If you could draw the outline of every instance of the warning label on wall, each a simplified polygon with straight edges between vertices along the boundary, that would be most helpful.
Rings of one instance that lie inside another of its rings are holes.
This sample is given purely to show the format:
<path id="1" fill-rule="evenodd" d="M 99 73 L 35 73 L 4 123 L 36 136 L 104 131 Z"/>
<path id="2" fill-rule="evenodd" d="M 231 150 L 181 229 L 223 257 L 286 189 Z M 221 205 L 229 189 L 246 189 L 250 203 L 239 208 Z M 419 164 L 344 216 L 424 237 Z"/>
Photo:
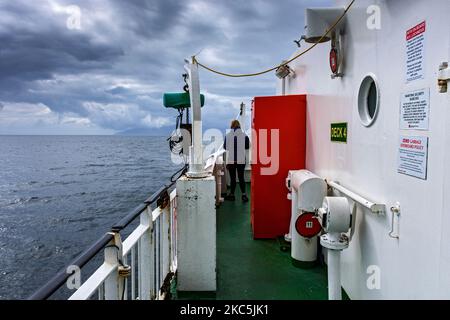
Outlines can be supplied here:
<path id="1" fill-rule="evenodd" d="M 423 79 L 425 75 L 425 68 L 424 64 L 425 56 L 425 42 L 426 22 L 424 21 L 417 25 L 406 32 L 406 76 L 407 82 L 413 81 L 419 79 Z"/>
<path id="2" fill-rule="evenodd" d="M 401 136 L 399 145 L 398 166 L 398 173 L 407 175 L 425 180 L 427 179 L 428 146 L 428 137 L 415 137 Z"/>
<path id="3" fill-rule="evenodd" d="M 429 89 L 420 90 L 403 94 L 401 98 L 400 113 L 400 129 L 406 130 L 408 129 L 425 130 L 429 130 L 429 113 L 430 97 L 430 93 Z"/>

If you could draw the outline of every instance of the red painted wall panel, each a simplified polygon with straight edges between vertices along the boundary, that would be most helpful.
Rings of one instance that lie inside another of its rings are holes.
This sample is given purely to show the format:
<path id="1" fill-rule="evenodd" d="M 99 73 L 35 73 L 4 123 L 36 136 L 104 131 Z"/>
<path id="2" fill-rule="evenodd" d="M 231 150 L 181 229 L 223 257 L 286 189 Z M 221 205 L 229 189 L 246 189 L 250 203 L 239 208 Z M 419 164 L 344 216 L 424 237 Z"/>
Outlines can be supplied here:
<path id="1" fill-rule="evenodd" d="M 285 180 L 289 170 L 299 170 L 305 168 L 306 138 L 306 96 L 302 95 L 288 96 L 260 97 L 255 98 L 253 107 L 252 118 L 253 135 L 252 140 L 253 163 L 252 168 L 251 201 L 251 220 L 254 239 L 273 238 L 289 233 L 291 203 L 287 198 L 288 191 L 285 185 Z M 276 150 L 276 146 L 271 146 L 271 130 L 279 130 L 279 162 L 278 171 L 273 175 L 262 175 L 261 168 L 269 168 L 272 164 L 263 164 L 264 154 L 270 155 Z M 261 149 L 261 139 L 263 135 L 267 136 L 268 148 Z M 260 151 L 270 150 L 264 153 L 262 158 Z M 262 130 L 267 129 L 267 135 Z"/>

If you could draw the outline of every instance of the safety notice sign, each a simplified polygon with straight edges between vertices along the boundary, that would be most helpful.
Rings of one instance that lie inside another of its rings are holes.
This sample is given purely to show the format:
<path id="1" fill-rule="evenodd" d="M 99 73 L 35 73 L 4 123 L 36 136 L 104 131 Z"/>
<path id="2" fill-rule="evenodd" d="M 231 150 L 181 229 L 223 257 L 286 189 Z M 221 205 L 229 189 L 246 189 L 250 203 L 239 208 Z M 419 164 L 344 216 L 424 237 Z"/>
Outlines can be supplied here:
<path id="1" fill-rule="evenodd" d="M 406 32 L 406 75 L 407 83 L 418 79 L 423 79 L 425 75 L 425 41 L 426 25 L 426 21 L 423 21 Z"/>
<path id="2" fill-rule="evenodd" d="M 400 113 L 400 129 L 405 130 L 411 129 L 420 130 L 429 130 L 429 123 L 430 89 L 417 90 L 419 91 L 410 92 L 402 94 L 401 98 Z"/>
<path id="3" fill-rule="evenodd" d="M 428 147 L 428 137 L 417 137 L 401 136 L 400 138 L 398 160 L 398 173 L 407 175 L 421 179 L 426 180 L 427 178 Z"/>

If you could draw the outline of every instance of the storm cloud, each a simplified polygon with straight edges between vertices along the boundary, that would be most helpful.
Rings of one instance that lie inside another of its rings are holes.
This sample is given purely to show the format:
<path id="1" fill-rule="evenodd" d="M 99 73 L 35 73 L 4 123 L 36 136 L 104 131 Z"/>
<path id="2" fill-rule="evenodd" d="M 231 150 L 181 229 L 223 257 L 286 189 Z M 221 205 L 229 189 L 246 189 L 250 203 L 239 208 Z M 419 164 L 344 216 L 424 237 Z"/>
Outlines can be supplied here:
<path id="1" fill-rule="evenodd" d="M 182 78 L 184 59 L 194 54 L 204 63 L 229 72 L 247 72 L 273 66 L 293 53 L 296 47 L 292 40 L 299 38 L 304 28 L 303 15 L 304 7 L 328 5 L 330 1 L 296 0 L 265 1 L 259 0 L 240 1 L 166 0 L 93 0 L 69 1 L 59 0 L 17 1 L 0 0 L 0 134 L 83 133 L 113 133 L 143 129 L 156 133 L 171 129 L 174 124 L 175 111 L 162 108 L 162 92 L 180 91 L 184 84 Z M 205 127 L 223 128 L 237 113 L 240 102 L 250 103 L 252 96 L 275 94 L 275 78 L 273 74 L 251 79 L 227 79 L 201 71 L 202 91 L 206 94 Z"/>

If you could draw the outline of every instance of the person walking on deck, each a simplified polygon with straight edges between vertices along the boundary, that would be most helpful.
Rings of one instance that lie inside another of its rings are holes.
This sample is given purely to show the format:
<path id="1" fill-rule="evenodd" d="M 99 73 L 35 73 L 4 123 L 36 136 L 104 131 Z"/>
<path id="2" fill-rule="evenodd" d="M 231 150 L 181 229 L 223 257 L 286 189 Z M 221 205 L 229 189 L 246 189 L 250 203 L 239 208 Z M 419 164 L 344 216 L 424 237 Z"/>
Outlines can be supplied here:
<path id="1" fill-rule="evenodd" d="M 231 121 L 231 131 L 226 135 L 224 143 L 224 148 L 227 152 L 226 161 L 226 166 L 229 172 L 231 182 L 230 183 L 231 191 L 225 198 L 226 200 L 233 201 L 235 200 L 235 191 L 237 183 L 236 180 L 236 175 L 239 180 L 239 184 L 242 194 L 242 202 L 248 202 L 248 199 L 246 192 L 246 187 L 244 175 L 246 164 L 246 150 L 248 150 L 250 146 L 250 142 L 248 136 L 242 131 L 241 126 L 238 120 Z"/>

